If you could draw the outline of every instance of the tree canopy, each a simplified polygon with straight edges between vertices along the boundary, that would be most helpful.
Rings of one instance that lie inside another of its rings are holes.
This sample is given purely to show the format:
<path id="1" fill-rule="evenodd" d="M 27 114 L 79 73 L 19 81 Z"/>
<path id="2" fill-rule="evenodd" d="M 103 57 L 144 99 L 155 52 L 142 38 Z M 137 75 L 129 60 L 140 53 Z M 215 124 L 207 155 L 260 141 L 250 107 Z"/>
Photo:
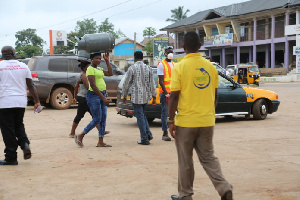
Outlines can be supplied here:
<path id="1" fill-rule="evenodd" d="M 76 31 L 78 35 L 76 36 L 81 37 L 85 35 L 85 34 L 89 34 L 96 33 L 97 31 L 97 27 L 98 29 L 96 21 L 94 21 L 94 19 L 90 18 L 92 19 L 85 19 L 82 21 L 77 21 L 75 29 L 75 33 Z"/>
<path id="2" fill-rule="evenodd" d="M 143 31 L 143 36 L 145 37 L 146 36 L 150 37 L 156 35 L 156 29 L 152 27 L 146 27 Z"/>
<path id="3" fill-rule="evenodd" d="M 26 58 L 39 55 L 42 55 L 43 51 L 43 46 L 45 43 L 43 39 L 36 34 L 36 29 L 33 29 L 29 28 L 21 31 L 18 31 L 15 35 L 15 36 L 17 40 L 15 43 L 16 47 L 17 58 Z"/>
<path id="4" fill-rule="evenodd" d="M 171 18 L 166 19 L 166 21 L 169 21 L 176 22 L 181 20 L 187 18 L 187 13 L 191 10 L 187 9 L 188 10 L 184 11 L 184 6 L 178 6 L 178 8 L 172 9 L 171 12 L 172 13 Z"/>

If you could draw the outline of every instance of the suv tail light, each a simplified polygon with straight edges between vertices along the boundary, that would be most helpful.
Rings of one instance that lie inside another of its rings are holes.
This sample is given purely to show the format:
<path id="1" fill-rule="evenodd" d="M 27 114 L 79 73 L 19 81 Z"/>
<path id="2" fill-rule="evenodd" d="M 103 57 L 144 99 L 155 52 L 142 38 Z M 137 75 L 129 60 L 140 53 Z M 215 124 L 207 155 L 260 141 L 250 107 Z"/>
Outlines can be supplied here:
<path id="1" fill-rule="evenodd" d="M 34 81 L 38 81 L 38 74 L 35 72 L 31 72 L 32 80 Z"/>

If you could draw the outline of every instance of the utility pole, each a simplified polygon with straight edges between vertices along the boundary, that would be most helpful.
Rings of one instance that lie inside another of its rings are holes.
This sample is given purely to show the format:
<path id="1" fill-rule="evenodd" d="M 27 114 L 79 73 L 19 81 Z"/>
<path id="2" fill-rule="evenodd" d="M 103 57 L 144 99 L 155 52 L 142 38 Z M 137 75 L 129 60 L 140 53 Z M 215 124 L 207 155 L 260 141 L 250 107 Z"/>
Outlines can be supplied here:
<path id="1" fill-rule="evenodd" d="M 136 32 L 134 32 L 134 53 L 136 50 Z"/>

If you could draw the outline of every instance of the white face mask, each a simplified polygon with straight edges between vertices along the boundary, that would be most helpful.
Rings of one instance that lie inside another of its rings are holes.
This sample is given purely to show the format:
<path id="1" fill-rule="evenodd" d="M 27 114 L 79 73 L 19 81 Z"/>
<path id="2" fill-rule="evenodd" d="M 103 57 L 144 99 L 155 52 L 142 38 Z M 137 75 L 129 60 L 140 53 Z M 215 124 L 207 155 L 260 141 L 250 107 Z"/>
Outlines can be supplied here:
<path id="1" fill-rule="evenodd" d="M 167 57 L 169 59 L 173 59 L 173 53 L 169 53 Z"/>

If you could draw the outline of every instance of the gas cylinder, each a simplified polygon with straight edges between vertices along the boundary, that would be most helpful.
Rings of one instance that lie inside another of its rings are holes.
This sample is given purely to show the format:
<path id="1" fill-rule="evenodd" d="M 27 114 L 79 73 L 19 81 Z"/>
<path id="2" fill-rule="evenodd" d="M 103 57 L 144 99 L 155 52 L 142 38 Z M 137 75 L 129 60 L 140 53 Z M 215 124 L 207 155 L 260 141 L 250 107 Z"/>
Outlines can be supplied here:
<path id="1" fill-rule="evenodd" d="M 81 38 L 78 41 L 78 50 L 84 50 L 88 53 L 97 52 L 111 52 L 113 49 L 115 45 L 115 39 L 113 35 L 109 33 L 97 33 L 93 34 L 86 34 Z"/>

